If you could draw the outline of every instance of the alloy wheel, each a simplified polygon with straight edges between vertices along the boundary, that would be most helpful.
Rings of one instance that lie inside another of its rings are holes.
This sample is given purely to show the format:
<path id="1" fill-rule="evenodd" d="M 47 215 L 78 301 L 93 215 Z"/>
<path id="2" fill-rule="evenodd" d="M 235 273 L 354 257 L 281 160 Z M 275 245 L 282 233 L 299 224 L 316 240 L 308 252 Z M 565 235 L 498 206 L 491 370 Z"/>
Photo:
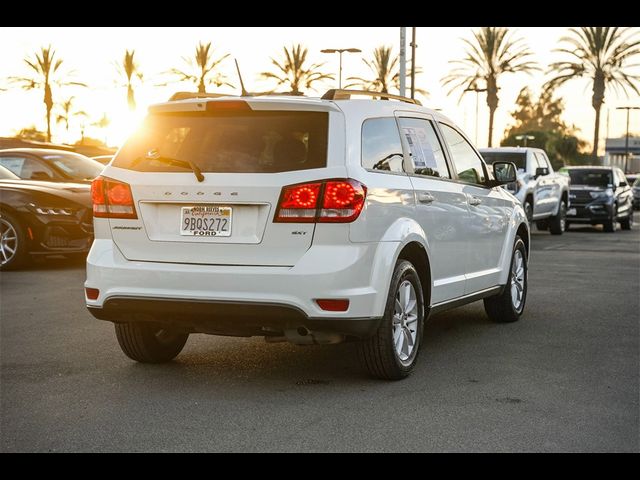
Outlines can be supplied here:
<path id="1" fill-rule="evenodd" d="M 0 219 L 0 265 L 4 265 L 10 262 L 15 256 L 18 246 L 18 236 L 16 231 L 12 224 L 3 219 Z"/>
<path id="2" fill-rule="evenodd" d="M 402 363 L 406 364 L 410 363 L 413 352 L 416 346 L 416 340 L 418 325 L 418 311 L 417 296 L 413 285 L 409 280 L 404 280 L 400 285 L 396 293 L 393 320 L 393 340 L 397 356 Z"/>
<path id="3" fill-rule="evenodd" d="M 511 295 L 513 307 L 516 311 L 520 311 L 523 303 L 525 291 L 525 275 L 524 258 L 521 250 L 516 250 L 512 261 L 511 270 Z"/>

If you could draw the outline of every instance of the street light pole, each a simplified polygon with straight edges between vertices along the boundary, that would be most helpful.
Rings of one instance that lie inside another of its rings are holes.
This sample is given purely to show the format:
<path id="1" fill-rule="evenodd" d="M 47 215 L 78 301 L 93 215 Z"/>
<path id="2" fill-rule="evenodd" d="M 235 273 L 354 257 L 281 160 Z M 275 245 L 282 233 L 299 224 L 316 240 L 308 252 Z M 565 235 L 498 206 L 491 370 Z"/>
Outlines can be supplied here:
<path id="1" fill-rule="evenodd" d="M 527 140 L 534 140 L 535 138 L 535 136 L 531 135 L 524 135 L 520 134 L 522 135 L 517 135 L 514 137 L 516 140 L 520 140 L 524 139 L 524 146 L 526 149 L 527 145 Z"/>
<path id="2" fill-rule="evenodd" d="M 400 63 L 399 70 L 399 96 L 405 96 L 406 84 L 406 27 L 400 27 L 400 52 L 399 59 Z"/>
<path id="3" fill-rule="evenodd" d="M 343 88 L 342 87 L 342 55 L 344 52 L 353 53 L 360 53 L 362 50 L 355 48 L 345 48 L 343 49 L 324 49 L 320 51 L 323 53 L 339 53 L 339 89 Z"/>
<path id="4" fill-rule="evenodd" d="M 624 173 L 627 173 L 628 162 L 629 152 L 629 126 L 630 110 L 636 110 L 640 109 L 639 107 L 624 106 L 626 107 L 617 107 L 616 110 L 626 110 L 626 126 L 625 149 L 625 154 Z"/>
<path id="5" fill-rule="evenodd" d="M 415 75 L 416 61 L 415 57 L 417 45 L 416 42 L 416 27 L 412 27 L 412 40 L 410 44 L 411 48 L 411 70 L 410 74 L 411 80 L 411 99 L 415 99 Z"/>
<path id="6" fill-rule="evenodd" d="M 478 142 L 478 129 L 479 107 L 479 93 L 482 92 L 486 92 L 487 90 L 486 88 L 482 89 L 478 88 L 474 85 L 473 86 L 466 89 L 463 91 L 472 91 L 476 93 L 476 106 L 475 129 L 475 143 L 477 146 Z"/>

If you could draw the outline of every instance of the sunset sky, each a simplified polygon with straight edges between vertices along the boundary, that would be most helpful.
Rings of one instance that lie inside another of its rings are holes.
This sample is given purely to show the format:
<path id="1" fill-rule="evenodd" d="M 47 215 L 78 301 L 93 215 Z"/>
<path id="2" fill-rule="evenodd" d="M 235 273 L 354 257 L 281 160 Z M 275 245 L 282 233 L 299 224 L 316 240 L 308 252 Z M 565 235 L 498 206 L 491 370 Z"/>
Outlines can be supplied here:
<path id="1" fill-rule="evenodd" d="M 337 85 L 338 56 L 319 53 L 321 49 L 355 47 L 362 49 L 363 54 L 345 54 L 343 58 L 343 80 L 349 76 L 371 76 L 361 58 L 370 58 L 373 49 L 382 44 L 392 45 L 398 50 L 399 27 L 311 27 L 297 28 L 287 27 L 135 28 L 131 27 L 111 28 L 48 28 L 4 27 L 0 30 L 0 124 L 0 136 L 11 136 L 22 128 L 33 125 L 46 131 L 42 91 L 23 91 L 6 80 L 10 76 L 22 76 L 30 73 L 22 59 L 50 43 L 64 61 L 61 72 L 76 71 L 73 79 L 88 84 L 89 88 L 66 87 L 54 90 L 54 101 L 60 102 L 75 94 L 76 108 L 86 111 L 95 123 L 105 112 L 112 121 L 104 133 L 95 127 L 87 127 L 86 135 L 105 139 L 116 147 L 144 114 L 147 105 L 166 100 L 176 90 L 194 90 L 194 85 L 175 83 L 165 86 L 157 86 L 173 78 L 162 73 L 173 67 L 186 68 L 181 56 L 192 56 L 198 41 L 212 42 L 217 56 L 226 53 L 232 54 L 221 66 L 233 85 L 239 86 L 232 57 L 238 58 L 247 90 L 264 90 L 273 88 L 274 84 L 259 78 L 259 72 L 271 69 L 270 57 L 280 57 L 283 46 L 300 42 L 309 48 L 311 62 L 326 62 L 325 71 L 336 75 L 336 81 L 320 84 L 308 95 L 318 95 Z M 471 138 L 475 138 L 475 94 L 469 94 L 458 104 L 459 93 L 448 97 L 439 80 L 450 70 L 449 61 L 463 57 L 463 44 L 460 37 L 471 37 L 471 27 L 445 28 L 419 27 L 417 31 L 417 64 L 424 70 L 417 78 L 417 86 L 431 93 L 427 99 L 419 97 L 426 106 L 440 109 L 465 129 Z M 594 111 L 591 106 L 590 83 L 580 80 L 568 84 L 557 92 L 565 101 L 565 121 L 579 128 L 578 136 L 590 142 L 592 138 Z M 500 103 L 497 113 L 494 142 L 499 142 L 511 119 L 515 98 L 522 87 L 529 85 L 537 94 L 546 77 L 542 71 L 530 76 L 524 74 L 506 75 L 501 78 Z M 544 71 L 550 62 L 560 58 L 553 50 L 567 29 L 554 27 L 516 28 L 516 32 L 525 39 Z M 128 113 L 125 90 L 113 64 L 122 59 L 125 49 L 134 49 L 145 79 L 135 90 L 139 109 L 134 116 Z M 625 105 L 640 105 L 639 97 L 629 98 L 608 90 L 602 113 L 601 136 L 623 136 L 625 132 L 625 114 L 614 107 Z M 62 124 L 52 125 L 53 141 L 76 141 L 79 137 L 79 120 L 72 120 L 68 139 Z M 478 146 L 486 146 L 488 114 L 484 96 L 480 94 Z M 640 112 L 632 112 L 631 131 L 640 132 Z M 226 93 L 239 93 L 239 89 L 225 88 Z"/>

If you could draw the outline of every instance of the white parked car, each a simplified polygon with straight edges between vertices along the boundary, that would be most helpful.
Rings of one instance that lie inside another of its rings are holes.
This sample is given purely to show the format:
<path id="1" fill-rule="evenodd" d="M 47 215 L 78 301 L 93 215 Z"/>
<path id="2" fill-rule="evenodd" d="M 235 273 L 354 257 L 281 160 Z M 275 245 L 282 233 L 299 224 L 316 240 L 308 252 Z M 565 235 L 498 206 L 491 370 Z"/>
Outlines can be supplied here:
<path id="1" fill-rule="evenodd" d="M 536 148 L 506 147 L 484 148 L 479 150 L 487 164 L 491 165 L 495 162 L 513 162 L 517 168 L 517 181 L 504 187 L 518 198 L 522 204 L 530 223 L 535 221 L 539 230 L 549 230 L 551 234 L 560 235 L 566 230 L 566 217 L 572 211 L 575 215 L 575 209 L 571 210 L 569 193 L 570 177 L 555 172 L 544 150 Z"/>
<path id="2" fill-rule="evenodd" d="M 321 99 L 298 97 L 233 97 L 174 101 L 152 106 L 143 128 L 125 144 L 93 185 L 95 239 L 87 261 L 86 304 L 96 318 L 115 322 L 118 341 L 127 356 L 141 362 L 167 362 L 180 353 L 190 333 L 264 337 L 268 341 L 323 344 L 357 339 L 364 364 L 373 375 L 390 380 L 408 376 L 417 361 L 425 321 L 430 314 L 482 299 L 490 319 L 500 322 L 513 322 L 522 315 L 526 301 L 529 234 L 525 213 L 517 199 L 498 185 L 516 180 L 514 164 L 495 164 L 491 173 L 466 136 L 445 116 L 399 97 L 386 101 L 350 98 L 353 92 L 332 89 Z"/>

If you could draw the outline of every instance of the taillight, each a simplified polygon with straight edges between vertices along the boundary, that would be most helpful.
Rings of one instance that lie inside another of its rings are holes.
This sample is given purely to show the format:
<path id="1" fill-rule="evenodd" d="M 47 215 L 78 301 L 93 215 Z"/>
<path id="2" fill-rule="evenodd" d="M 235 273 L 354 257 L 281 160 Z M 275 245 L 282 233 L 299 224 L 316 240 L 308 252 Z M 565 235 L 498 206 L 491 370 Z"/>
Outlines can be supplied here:
<path id="1" fill-rule="evenodd" d="M 318 222 L 329 223 L 346 223 L 354 221 L 359 215 L 363 207 L 366 194 L 366 187 L 356 180 L 350 179 L 332 179 L 319 182 L 292 185 L 283 187 L 275 217 L 273 222 L 285 222 L 308 223 Z"/>
<path id="2" fill-rule="evenodd" d="M 344 180 L 330 180 L 325 183 L 324 196 L 323 202 L 318 221 L 321 222 L 352 222 L 358 217 L 363 207 L 366 194 L 366 189 L 361 183 L 351 179 Z"/>
<path id="3" fill-rule="evenodd" d="M 93 207 L 93 217 L 106 218 L 138 219 L 130 186 L 126 183 L 100 176 L 95 179 L 92 183 L 91 188 Z"/>
<path id="4" fill-rule="evenodd" d="M 320 183 L 309 183 L 284 187 L 281 194 L 278 210 L 276 214 L 275 221 L 280 222 L 314 222 L 315 220 L 319 196 L 322 184 Z"/>

